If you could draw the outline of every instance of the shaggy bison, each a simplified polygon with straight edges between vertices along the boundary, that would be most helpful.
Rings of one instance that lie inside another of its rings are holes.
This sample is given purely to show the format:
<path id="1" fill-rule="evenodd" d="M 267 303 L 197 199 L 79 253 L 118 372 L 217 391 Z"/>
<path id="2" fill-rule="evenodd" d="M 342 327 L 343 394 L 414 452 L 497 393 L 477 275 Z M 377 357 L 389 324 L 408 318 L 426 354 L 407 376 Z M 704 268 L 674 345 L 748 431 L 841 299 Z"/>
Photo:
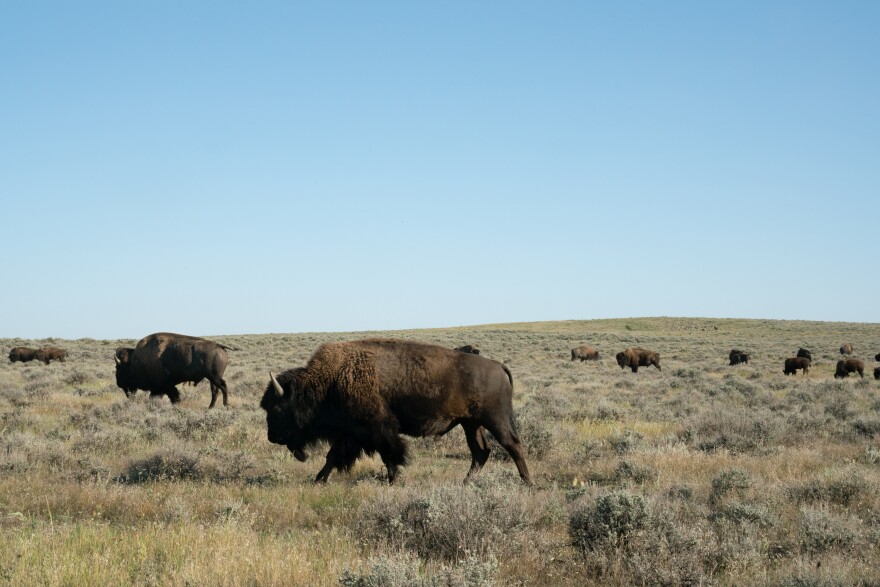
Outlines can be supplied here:
<path id="1" fill-rule="evenodd" d="M 810 359 L 808 360 L 812 361 L 812 355 L 810 351 L 806 349 L 802 348 L 799 348 L 798 353 L 797 351 L 796 357 Z"/>
<path id="2" fill-rule="evenodd" d="M 621 368 L 630 367 L 633 373 L 637 372 L 639 366 L 648 366 L 653 365 L 659 370 L 661 370 L 659 353 L 640 348 L 630 347 L 621 352 L 617 353 L 616 358 L 618 364 Z"/>
<path id="3" fill-rule="evenodd" d="M 306 449 L 323 440 L 330 444 L 325 464 L 316 477 L 315 482 L 326 482 L 333 469 L 341 471 L 349 470 L 360 456 L 379 453 L 387 470 L 389 483 L 394 483 L 400 467 L 407 463 L 407 445 L 401 434 L 417 437 L 440 436 L 461 424 L 473 459 L 465 481 L 481 470 L 490 454 L 484 428 L 490 432 L 512 457 L 523 480 L 530 484 L 530 476 L 515 425 L 512 404 L 513 382 L 511 373 L 505 365 L 490 359 L 437 346 L 408 341 L 370 339 L 358 341 L 322 344 L 304 367 L 284 371 L 275 378 L 272 373 L 260 406 L 266 411 L 269 442 L 286 446 L 300 462 L 307 458 Z"/>
<path id="4" fill-rule="evenodd" d="M 67 354 L 66 350 L 55 347 L 44 347 L 37 350 L 35 358 L 43 362 L 47 365 L 53 360 L 56 360 L 60 362 L 65 362 Z"/>
<path id="5" fill-rule="evenodd" d="M 575 348 L 571 349 L 571 360 L 574 361 L 579 359 L 581 362 L 591 360 L 600 360 L 599 351 L 593 347 L 588 345 L 583 345 Z"/>
<path id="6" fill-rule="evenodd" d="M 211 386 L 212 397 L 209 407 L 213 408 L 221 390 L 224 406 L 228 405 L 228 390 L 223 374 L 228 363 L 227 346 L 201 338 L 169 333 L 154 333 L 140 340 L 135 348 L 120 347 L 115 354 L 117 385 L 130 397 L 139 389 L 149 391 L 151 396 L 167 395 L 173 404 L 180 402 L 180 394 L 175 385 L 186 382 L 197 384 L 207 377 Z"/>
<path id="7" fill-rule="evenodd" d="M 849 358 L 840 360 L 837 362 L 836 369 L 834 376 L 836 378 L 844 378 L 848 377 L 850 373 L 857 372 L 861 378 L 864 376 L 864 363 L 862 360 Z"/>
<path id="8" fill-rule="evenodd" d="M 787 375 L 792 374 L 796 375 L 797 369 L 802 369 L 804 376 L 808 373 L 811 362 L 810 358 L 802 357 L 793 357 L 785 360 L 784 365 L 784 374 Z"/>
<path id="9" fill-rule="evenodd" d="M 880 361 L 880 354 L 879 352 L 876 356 L 875 354 L 875 361 Z"/>
<path id="10" fill-rule="evenodd" d="M 479 355 L 480 353 L 479 348 L 469 344 L 457 347 L 454 350 L 461 352 L 470 354 Z"/>
<path id="11" fill-rule="evenodd" d="M 880 367 L 876 367 L 874 370 L 874 378 L 876 379 L 880 379 Z"/>
<path id="12" fill-rule="evenodd" d="M 840 354 L 851 355 L 853 352 L 853 348 L 851 344 L 849 343 L 845 343 L 839 348 Z"/>
<path id="13" fill-rule="evenodd" d="M 26 347 L 16 347 L 11 349 L 8 356 L 10 362 L 29 362 L 37 358 L 37 354 L 38 350 Z"/>
<path id="14" fill-rule="evenodd" d="M 729 365 L 731 366 L 736 365 L 742 363 L 748 363 L 750 355 L 743 351 L 736 349 L 732 349 L 729 354 Z"/>

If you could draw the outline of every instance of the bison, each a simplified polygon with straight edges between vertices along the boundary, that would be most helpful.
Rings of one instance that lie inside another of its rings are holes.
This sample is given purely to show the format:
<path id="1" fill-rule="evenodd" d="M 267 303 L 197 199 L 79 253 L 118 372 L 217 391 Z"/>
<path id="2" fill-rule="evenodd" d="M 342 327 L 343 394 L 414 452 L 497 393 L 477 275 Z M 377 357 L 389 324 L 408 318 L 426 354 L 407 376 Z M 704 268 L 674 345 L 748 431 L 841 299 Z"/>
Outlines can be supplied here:
<path id="1" fill-rule="evenodd" d="M 260 405 L 266 412 L 269 442 L 286 446 L 299 461 L 307 460 L 306 449 L 323 440 L 330 445 L 323 468 L 317 474 L 314 482 L 326 482 L 333 469 L 347 472 L 364 453 L 371 455 L 378 452 L 387 470 L 389 484 L 393 484 L 401 466 L 406 464 L 408 449 L 402 434 L 414 437 L 441 436 L 461 424 L 473 459 L 465 481 L 480 471 L 491 453 L 484 430 L 489 431 L 513 458 L 523 482 L 531 483 L 522 445 L 516 430 L 512 405 L 513 379 L 510 370 L 503 364 L 487 358 L 434 345 L 402 340 L 368 339 L 320 345 L 304 367 L 287 370 L 270 379 Z"/>
<path id="2" fill-rule="evenodd" d="M 874 378 L 876 379 L 880 379 L 880 367 L 876 367 L 874 370 Z"/>
<path id="3" fill-rule="evenodd" d="M 34 349 L 26 347 L 15 347 L 10 350 L 9 355 L 9 362 L 29 362 L 37 358 L 37 349 Z"/>
<path id="4" fill-rule="evenodd" d="M 637 372 L 639 366 L 648 366 L 653 365 L 659 370 L 661 370 L 659 353 L 640 348 L 630 347 L 621 352 L 617 353 L 616 358 L 618 364 L 621 368 L 630 367 L 633 373 Z"/>
<path id="5" fill-rule="evenodd" d="M 853 348 L 851 344 L 849 343 L 845 343 L 839 348 L 840 354 L 849 355 L 853 354 Z"/>
<path id="6" fill-rule="evenodd" d="M 798 353 L 797 351 L 796 357 L 810 359 L 808 360 L 812 361 L 812 355 L 810 351 L 806 349 L 802 348 L 799 348 Z"/>
<path id="7" fill-rule="evenodd" d="M 880 354 L 879 352 L 876 356 L 875 354 L 875 361 L 880 361 Z"/>
<path id="8" fill-rule="evenodd" d="M 588 345 L 583 345 L 575 348 L 571 349 L 571 360 L 574 361 L 580 359 L 581 362 L 591 360 L 600 360 L 599 351 L 593 347 Z"/>
<path id="9" fill-rule="evenodd" d="M 730 351 L 729 358 L 729 366 L 731 366 L 743 363 L 748 363 L 750 357 L 751 356 L 747 353 L 735 349 Z"/>
<path id="10" fill-rule="evenodd" d="M 857 372 L 861 378 L 864 376 L 864 363 L 862 360 L 849 358 L 840 360 L 837 362 L 836 369 L 834 376 L 836 378 L 844 378 L 848 377 L 850 373 Z"/>
<path id="11" fill-rule="evenodd" d="M 792 374 L 796 375 L 797 369 L 802 369 L 804 376 L 808 373 L 811 363 L 811 359 L 804 357 L 794 357 L 790 358 L 787 358 L 784 363 L 784 374 L 787 375 Z"/>
<path id="12" fill-rule="evenodd" d="M 66 350 L 55 347 L 44 347 L 37 350 L 35 358 L 43 362 L 47 365 L 53 360 L 56 360 L 60 362 L 65 362 L 67 354 Z"/>
<path id="13" fill-rule="evenodd" d="M 470 344 L 467 344 L 462 346 L 457 347 L 453 349 L 460 352 L 478 355 L 480 354 L 480 349 Z"/>
<path id="14" fill-rule="evenodd" d="M 121 347 L 115 353 L 117 385 L 130 397 L 139 389 L 149 391 L 151 396 L 167 395 L 172 403 L 180 403 L 180 394 L 175 385 L 186 382 L 197 384 L 206 377 L 210 381 L 212 397 L 209 407 L 214 408 L 219 391 L 223 391 L 223 405 L 228 407 L 228 390 L 223 374 L 228 363 L 228 347 L 205 339 L 172 333 L 155 333 L 141 339 L 134 349 Z"/>

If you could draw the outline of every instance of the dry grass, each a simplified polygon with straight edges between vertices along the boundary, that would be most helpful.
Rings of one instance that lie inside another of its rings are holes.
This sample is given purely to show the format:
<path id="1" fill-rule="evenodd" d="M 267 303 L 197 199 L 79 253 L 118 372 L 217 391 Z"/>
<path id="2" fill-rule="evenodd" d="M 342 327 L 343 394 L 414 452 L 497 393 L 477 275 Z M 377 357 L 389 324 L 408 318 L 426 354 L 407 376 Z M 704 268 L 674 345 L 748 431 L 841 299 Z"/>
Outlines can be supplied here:
<path id="1" fill-rule="evenodd" d="M 129 401 L 115 385 L 113 350 L 125 341 L 2 340 L 2 347 L 56 345 L 70 351 L 67 363 L 0 365 L 0 585 L 407 585 L 500 585 L 762 584 L 785 585 L 877 584 L 880 580 L 880 384 L 872 379 L 833 380 L 839 345 L 849 341 L 869 367 L 880 348 L 879 325 L 785 321 L 642 318 L 634 319 L 498 325 L 423 331 L 213 337 L 234 347 L 227 372 L 232 407 L 208 411 L 208 385 L 182 389 L 183 402 L 176 407 L 141 393 Z M 470 462 L 462 434 L 456 430 L 440 440 L 412 439 L 412 459 L 397 487 L 386 487 L 380 461 L 365 458 L 347 475 L 334 475 L 325 487 L 310 483 L 323 459 L 319 453 L 303 465 L 266 440 L 264 415 L 257 406 L 269 372 L 303 364 L 319 343 L 379 334 L 457 346 L 468 342 L 509 365 L 515 377 L 515 406 L 536 484 L 531 490 L 520 485 L 513 465 L 498 449 L 474 485 L 461 487 Z M 614 361 L 615 352 L 636 344 L 660 352 L 663 370 L 621 371 Z M 815 363 L 808 376 L 784 377 L 781 363 L 801 346 L 812 349 Z M 570 362 L 570 349 L 584 342 L 600 349 L 598 362 Z M 727 366 L 727 352 L 736 346 L 752 353 L 748 365 Z"/>

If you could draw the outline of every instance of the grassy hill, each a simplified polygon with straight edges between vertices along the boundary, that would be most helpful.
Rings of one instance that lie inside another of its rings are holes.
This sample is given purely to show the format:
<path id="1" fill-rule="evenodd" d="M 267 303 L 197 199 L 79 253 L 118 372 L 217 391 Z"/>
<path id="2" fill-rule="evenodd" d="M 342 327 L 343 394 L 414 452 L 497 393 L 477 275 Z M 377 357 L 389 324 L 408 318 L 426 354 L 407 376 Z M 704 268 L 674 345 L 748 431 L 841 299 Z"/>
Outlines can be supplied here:
<path id="1" fill-rule="evenodd" d="M 136 341 L 0 339 L 0 349 L 51 344 L 69 350 L 67 363 L 0 363 L 0 583 L 15 585 L 404 585 L 419 581 L 429 585 L 511 585 L 750 584 L 819 585 L 880 584 L 880 382 L 873 380 L 874 355 L 880 351 L 880 324 L 685 318 L 626 319 L 505 324 L 388 332 L 209 336 L 234 347 L 226 373 L 231 407 L 208 410 L 208 384 L 182 388 L 183 402 L 176 406 L 142 392 L 130 400 L 115 385 L 113 351 Z M 536 486 L 525 488 L 498 446 L 475 484 L 462 486 L 471 458 L 459 429 L 440 439 L 410 439 L 411 459 L 398 486 L 387 487 L 379 459 L 363 459 L 349 475 L 333 474 L 325 487 L 310 483 L 323 461 L 323 449 L 303 464 L 266 439 L 265 417 L 258 405 L 270 371 L 303 365 L 320 342 L 388 335 L 452 346 L 473 343 L 488 357 L 505 362 L 514 373 L 516 414 Z M 660 352 L 662 369 L 620 370 L 613 355 L 628 346 L 641 346 Z M 867 367 L 866 378 L 833 379 L 842 343 L 850 342 Z M 808 375 L 784 376 L 781 363 L 801 346 L 813 351 L 814 364 Z M 570 362 L 570 349 L 585 342 L 600 349 L 599 362 Z M 748 365 L 728 366 L 727 353 L 736 346 L 752 354 Z"/>

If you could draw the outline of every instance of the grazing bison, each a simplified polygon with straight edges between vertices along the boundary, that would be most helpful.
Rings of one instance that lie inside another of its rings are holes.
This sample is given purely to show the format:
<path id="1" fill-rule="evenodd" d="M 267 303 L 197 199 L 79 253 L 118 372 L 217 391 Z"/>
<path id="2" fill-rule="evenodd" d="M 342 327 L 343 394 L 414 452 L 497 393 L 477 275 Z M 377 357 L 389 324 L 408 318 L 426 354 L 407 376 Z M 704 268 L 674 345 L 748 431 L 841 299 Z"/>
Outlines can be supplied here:
<path id="1" fill-rule="evenodd" d="M 37 358 L 37 349 L 34 349 L 26 347 L 15 347 L 10 350 L 9 357 L 10 362 L 28 362 Z"/>
<path id="2" fill-rule="evenodd" d="M 621 368 L 630 367 L 633 373 L 637 372 L 639 366 L 648 366 L 653 365 L 659 370 L 661 370 L 659 353 L 640 348 L 630 347 L 621 352 L 617 353 L 616 358 L 618 364 Z"/>
<path id="3" fill-rule="evenodd" d="M 840 360 L 837 362 L 836 369 L 834 376 L 836 378 L 844 378 L 848 377 L 850 373 L 857 372 L 863 378 L 864 364 L 863 360 L 849 358 Z"/>
<path id="4" fill-rule="evenodd" d="M 736 365 L 742 363 L 748 363 L 750 356 L 749 354 L 739 350 L 733 349 L 729 354 L 729 365 L 731 366 Z"/>
<path id="5" fill-rule="evenodd" d="M 851 355 L 853 352 L 853 348 L 851 344 L 849 343 L 844 343 L 840 348 L 840 354 Z"/>
<path id="6" fill-rule="evenodd" d="M 880 354 L 879 352 L 876 356 L 875 354 L 875 361 L 880 361 Z"/>
<path id="7" fill-rule="evenodd" d="M 798 353 L 797 351 L 796 357 L 810 359 L 808 360 L 812 361 L 812 355 L 810 351 L 806 349 L 802 348 L 799 348 Z"/>
<path id="8" fill-rule="evenodd" d="M 578 347 L 571 349 L 571 360 L 574 361 L 580 359 L 581 362 L 591 360 L 600 360 L 599 351 L 593 347 L 588 345 L 583 345 Z"/>
<path id="9" fill-rule="evenodd" d="M 407 445 L 401 434 L 417 437 L 441 436 L 458 425 L 462 426 L 473 459 L 465 481 L 481 470 L 490 454 L 484 428 L 491 433 L 512 457 L 523 481 L 531 483 L 521 443 L 516 431 L 512 404 L 513 382 L 511 373 L 505 365 L 490 359 L 437 346 L 408 341 L 370 339 L 320 345 L 305 367 L 288 370 L 271 377 L 260 405 L 267 413 L 268 441 L 286 446 L 300 462 L 307 458 L 305 450 L 323 439 L 331 445 L 325 463 L 315 478 L 315 482 L 326 482 L 332 470 L 348 471 L 360 456 L 378 452 L 387 469 L 389 483 L 394 483 L 400 467 L 407 463 Z"/>
<path id="10" fill-rule="evenodd" d="M 470 354 L 479 355 L 480 353 L 479 348 L 469 344 L 457 347 L 454 350 L 461 352 Z"/>
<path id="11" fill-rule="evenodd" d="M 35 358 L 43 362 L 47 365 L 53 360 L 56 360 L 60 362 L 65 362 L 67 354 L 66 350 L 55 347 L 44 347 L 37 350 Z"/>
<path id="12" fill-rule="evenodd" d="M 876 379 L 880 379 L 880 367 L 876 367 L 874 370 L 874 378 Z"/>
<path id="13" fill-rule="evenodd" d="M 811 363 L 811 359 L 804 357 L 794 357 L 790 358 L 787 358 L 784 363 L 784 374 L 788 375 L 792 374 L 796 375 L 797 369 L 802 369 L 804 376 L 808 373 Z"/>
<path id="14" fill-rule="evenodd" d="M 180 402 L 180 394 L 175 385 L 186 382 L 197 384 L 207 377 L 211 386 L 212 397 L 209 407 L 213 409 L 220 391 L 222 391 L 224 407 L 228 405 L 228 390 L 223 374 L 228 363 L 227 351 L 229 347 L 201 338 L 169 333 L 154 333 L 140 340 L 135 348 L 120 347 L 115 354 L 117 385 L 130 397 L 139 389 L 149 391 L 151 396 L 167 395 L 173 404 Z"/>

